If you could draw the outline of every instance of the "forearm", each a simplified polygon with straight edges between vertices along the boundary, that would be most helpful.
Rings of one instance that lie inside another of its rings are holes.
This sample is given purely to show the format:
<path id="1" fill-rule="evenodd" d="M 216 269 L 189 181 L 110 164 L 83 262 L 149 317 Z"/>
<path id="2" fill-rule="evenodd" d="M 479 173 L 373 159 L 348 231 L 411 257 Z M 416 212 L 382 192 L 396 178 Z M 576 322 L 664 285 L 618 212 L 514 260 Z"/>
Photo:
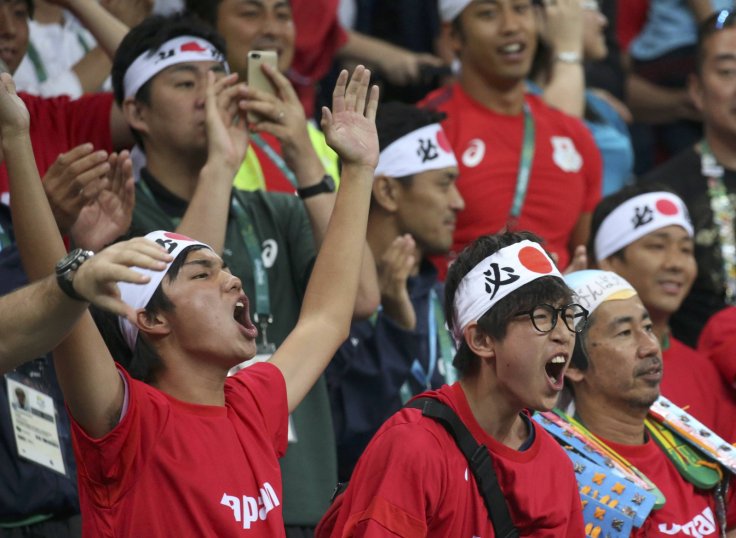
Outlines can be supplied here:
<path id="1" fill-rule="evenodd" d="M 676 110 L 680 107 L 684 99 L 685 90 L 676 90 L 659 87 L 652 84 L 635 74 L 630 74 L 627 79 L 626 86 L 627 103 L 634 117 L 638 121 L 655 124 L 671 122 L 677 118 Z"/>
<path id="2" fill-rule="evenodd" d="M 112 428 L 109 419 L 110 409 L 119 408 L 122 402 L 122 383 L 105 345 L 95 327 L 90 315 L 86 312 L 65 341 L 57 347 L 54 357 L 57 376 L 65 398 L 72 414 L 90 435 L 101 436 Z M 28 133 L 20 133 L 10 136 L 4 130 L 2 140 L 11 191 L 11 211 L 16 239 L 23 263 L 30 280 L 36 280 L 53 272 L 56 261 L 65 255 L 65 247 L 44 192 L 36 167 Z"/>
<path id="3" fill-rule="evenodd" d="M 79 80 L 83 93 L 91 93 L 97 91 L 110 74 L 111 66 L 111 61 L 103 50 L 99 47 L 95 47 L 73 66 L 73 71 Z"/>
<path id="4" fill-rule="evenodd" d="M 388 43 L 376 38 L 354 31 L 347 31 L 348 38 L 344 45 L 338 52 L 339 57 L 358 61 L 375 66 L 380 66 L 387 55 L 395 53 L 398 48 Z"/>
<path id="5" fill-rule="evenodd" d="M 95 0 L 70 0 L 68 6 L 70 10 L 93 35 L 99 45 L 111 61 L 112 60 L 120 43 L 129 30 L 128 26 L 114 16 Z"/>
<path id="6" fill-rule="evenodd" d="M 0 341 L 0 374 L 9 371 L 23 363 L 46 353 L 61 341 L 87 307 L 86 303 L 68 298 L 58 286 L 54 276 L 49 276 L 44 279 L 0 298 L 0 333 L 4 334 Z"/>
<path id="7" fill-rule="evenodd" d="M 568 114 L 579 118 L 583 117 L 585 106 L 585 81 L 582 63 L 573 63 L 558 61 L 554 61 L 550 78 L 543 92 L 543 98 L 548 104 Z"/>
<path id="8" fill-rule="evenodd" d="M 234 176 L 226 166 L 221 166 L 217 163 L 210 161 L 201 169 L 198 185 L 179 226 L 176 231 L 210 245 L 219 254 L 223 253 L 232 191 L 232 180 Z M 223 181 L 224 176 L 229 181 Z"/>

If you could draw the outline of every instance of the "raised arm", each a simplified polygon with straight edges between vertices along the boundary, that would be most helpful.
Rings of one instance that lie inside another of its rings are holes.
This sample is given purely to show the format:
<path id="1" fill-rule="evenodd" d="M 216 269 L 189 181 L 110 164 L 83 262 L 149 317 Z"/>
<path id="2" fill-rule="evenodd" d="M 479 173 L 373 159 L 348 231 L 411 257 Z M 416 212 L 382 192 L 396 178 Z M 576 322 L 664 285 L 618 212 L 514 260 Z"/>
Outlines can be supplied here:
<path id="1" fill-rule="evenodd" d="M 0 133 L 2 137 L 2 146 L 9 177 L 11 195 L 11 211 L 17 243 L 28 276 L 32 280 L 44 277 L 53 271 L 55 263 L 66 254 L 61 236 L 55 222 L 38 175 L 28 132 L 28 113 L 22 101 L 16 96 L 12 78 L 5 72 L 0 77 Z M 90 435 L 98 437 L 110 431 L 116 422 L 123 400 L 123 384 L 107 348 L 89 315 L 85 313 L 65 341 L 56 348 L 54 357 L 57 376 L 66 401 L 73 416 Z M 129 260 L 137 266 L 146 260 Z M 111 291 L 113 296 L 118 292 L 114 285 Z"/>
<path id="2" fill-rule="evenodd" d="M 244 105 L 247 111 L 257 113 L 261 119 L 253 127 L 256 132 L 264 132 L 276 137 L 281 145 L 284 162 L 294 174 L 299 188 L 306 188 L 318 184 L 326 174 L 326 170 L 309 137 L 304 109 L 293 87 L 287 78 L 277 70 L 263 64 L 263 70 L 276 88 L 276 96 L 249 87 Z M 380 295 L 373 256 L 366 242 L 364 246 L 359 287 L 354 313 L 354 318 L 361 319 L 369 317 L 379 305 Z M 304 200 L 304 205 L 311 224 L 315 245 L 318 251 L 323 241 L 336 199 L 336 192 L 325 192 L 318 195 L 309 197 Z"/>
<path id="3" fill-rule="evenodd" d="M 49 276 L 0 298 L 0 374 L 13 369 L 26 361 L 42 355 L 55 347 L 65 337 L 87 309 L 88 302 L 73 299 L 66 295 L 57 284 L 55 274 Z M 160 247 L 143 239 L 136 239 L 109 247 L 84 264 L 75 277 L 73 284 L 76 292 L 87 300 L 101 307 L 122 315 L 129 313 L 130 308 L 119 301 L 115 292 L 115 285 L 118 281 L 135 282 L 145 282 L 140 273 L 127 269 L 136 260 L 144 264 L 166 259 L 167 255 Z"/>
<path id="4" fill-rule="evenodd" d="M 375 117 L 378 100 L 378 87 L 369 88 L 370 74 L 363 66 L 358 66 L 349 82 L 347 70 L 340 74 L 333 95 L 332 111 L 324 107 L 322 126 L 329 144 L 339 155 L 343 163 L 342 180 L 330 221 L 308 285 L 299 319 L 295 328 L 274 355 L 272 361 L 282 372 L 286 381 L 289 409 L 293 410 L 315 383 L 340 345 L 348 337 L 351 317 L 357 292 L 362 253 L 364 245 L 370 196 L 374 170 L 378 159 L 378 142 L 375 127 Z"/>

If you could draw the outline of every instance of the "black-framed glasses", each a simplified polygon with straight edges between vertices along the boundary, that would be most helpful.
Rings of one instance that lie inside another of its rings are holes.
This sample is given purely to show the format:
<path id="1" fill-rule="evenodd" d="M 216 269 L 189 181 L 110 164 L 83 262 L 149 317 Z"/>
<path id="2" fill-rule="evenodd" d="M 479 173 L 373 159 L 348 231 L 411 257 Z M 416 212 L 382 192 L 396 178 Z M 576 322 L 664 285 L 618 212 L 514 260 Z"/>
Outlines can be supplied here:
<path id="1" fill-rule="evenodd" d="M 577 303 L 573 303 L 557 308 L 551 305 L 543 303 L 535 306 L 533 309 L 517 313 L 516 316 L 528 315 L 535 329 L 542 333 L 547 333 L 553 330 L 556 326 L 558 317 L 561 316 L 566 326 L 571 332 L 580 333 L 584 330 L 588 317 L 589 312 L 584 307 Z"/>

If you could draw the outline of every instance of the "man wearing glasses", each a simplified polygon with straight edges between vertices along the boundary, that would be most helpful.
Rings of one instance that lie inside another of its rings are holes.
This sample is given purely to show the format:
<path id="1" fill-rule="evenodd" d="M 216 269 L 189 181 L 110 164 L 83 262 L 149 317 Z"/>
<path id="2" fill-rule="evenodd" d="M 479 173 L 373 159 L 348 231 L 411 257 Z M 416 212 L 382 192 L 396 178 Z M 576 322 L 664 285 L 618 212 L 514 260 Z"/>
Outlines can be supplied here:
<path id="1" fill-rule="evenodd" d="M 421 394 L 449 405 L 478 443 L 487 446 L 512 524 L 522 536 L 568 537 L 584 536 L 582 510 L 571 463 L 550 436 L 530 419 L 530 410 L 549 410 L 556 404 L 575 342 L 575 330 L 582 330 L 588 311 L 573 302 L 572 293 L 535 235 L 523 232 L 482 236 L 465 249 L 450 267 L 445 286 L 445 316 L 458 348 L 453 363 L 459 374 L 459 382 Z M 415 408 L 405 408 L 391 417 L 375 435 L 358 462 L 342 501 L 331 536 L 400 536 L 405 537 L 492 536 L 495 530 L 466 458 L 444 427 Z"/>

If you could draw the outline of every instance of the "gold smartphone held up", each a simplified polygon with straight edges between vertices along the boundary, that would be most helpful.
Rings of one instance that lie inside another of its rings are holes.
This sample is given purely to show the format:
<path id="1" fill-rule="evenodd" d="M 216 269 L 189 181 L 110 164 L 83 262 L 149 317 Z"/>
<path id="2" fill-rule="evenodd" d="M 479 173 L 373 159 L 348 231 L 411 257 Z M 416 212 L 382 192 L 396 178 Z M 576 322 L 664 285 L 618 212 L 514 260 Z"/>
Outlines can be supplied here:
<path id="1" fill-rule="evenodd" d="M 277 63 L 278 59 L 277 52 L 273 51 L 265 51 L 253 50 L 248 52 L 247 77 L 248 86 L 273 95 L 276 95 L 276 90 L 268 77 L 261 68 L 262 64 L 267 64 L 275 70 L 278 69 Z M 261 119 L 259 115 L 249 112 L 248 117 L 248 122 L 255 122 Z"/>

